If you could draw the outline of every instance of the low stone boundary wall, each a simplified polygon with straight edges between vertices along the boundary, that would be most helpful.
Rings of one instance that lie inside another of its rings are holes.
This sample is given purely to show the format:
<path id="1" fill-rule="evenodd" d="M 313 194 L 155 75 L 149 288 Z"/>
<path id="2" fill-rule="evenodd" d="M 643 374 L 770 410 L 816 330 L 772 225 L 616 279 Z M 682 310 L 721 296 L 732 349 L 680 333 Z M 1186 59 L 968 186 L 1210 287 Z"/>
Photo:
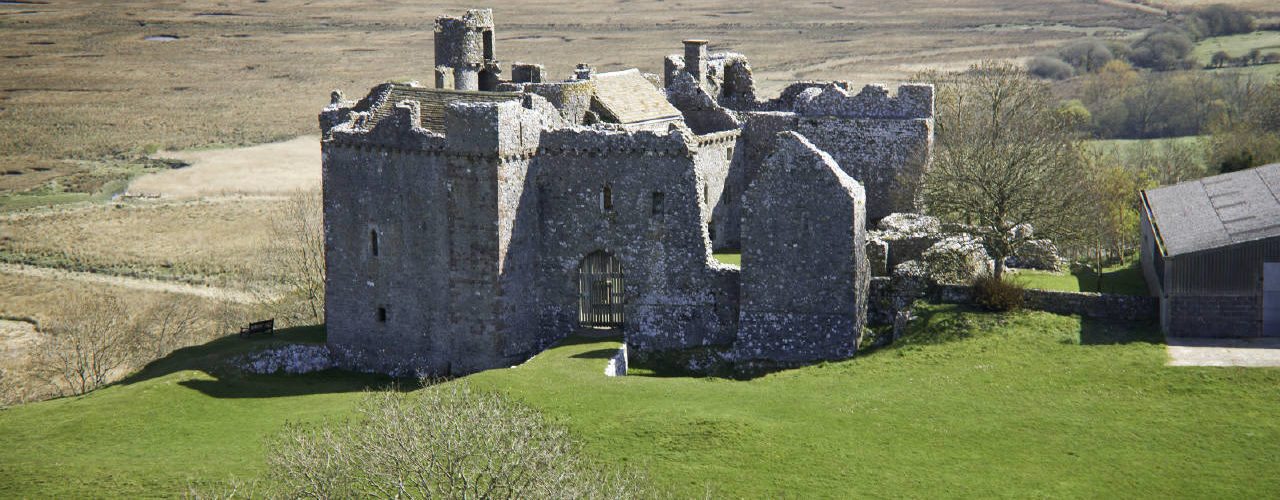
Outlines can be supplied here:
<path id="1" fill-rule="evenodd" d="M 1066 315 L 1079 315 L 1085 318 L 1124 321 L 1156 321 L 1159 316 L 1158 298 L 1147 296 L 1025 289 L 1024 294 L 1024 308 Z M 964 285 L 940 285 L 928 295 L 937 302 L 967 304 L 974 302 L 972 288 Z"/>

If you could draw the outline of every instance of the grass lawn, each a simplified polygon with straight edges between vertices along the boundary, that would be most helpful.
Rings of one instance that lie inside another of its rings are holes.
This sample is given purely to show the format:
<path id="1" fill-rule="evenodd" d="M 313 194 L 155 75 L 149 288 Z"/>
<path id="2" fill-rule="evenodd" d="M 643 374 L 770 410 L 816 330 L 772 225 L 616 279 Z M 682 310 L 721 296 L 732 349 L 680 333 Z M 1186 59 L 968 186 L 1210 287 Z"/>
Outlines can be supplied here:
<path id="1" fill-rule="evenodd" d="M 1280 32 L 1274 31 L 1257 31 L 1250 33 L 1208 38 L 1196 44 L 1191 56 L 1203 66 L 1209 64 L 1214 53 L 1225 50 L 1231 57 L 1239 57 L 1247 55 L 1250 50 L 1256 48 L 1260 49 L 1263 55 L 1270 53 L 1280 53 Z M 1268 79 L 1275 78 L 1280 75 L 1280 64 L 1264 64 L 1244 67 L 1228 67 L 1210 70 L 1216 72 L 1244 72 Z"/>
<path id="2" fill-rule="evenodd" d="M 1133 295 L 1145 295 L 1149 292 L 1138 260 L 1103 268 L 1101 289 L 1099 290 L 1097 273 L 1092 270 L 1085 270 L 1074 273 L 1031 270 L 1019 270 L 1011 276 L 1029 288 L 1046 290 L 1098 292 Z"/>
<path id="3" fill-rule="evenodd" d="M 1263 497 L 1280 490 L 1280 476 L 1265 472 L 1280 469 L 1279 369 L 1166 368 L 1164 347 L 1149 328 L 1107 326 L 1044 313 L 986 314 L 951 306 L 927 306 L 903 343 L 848 360 L 775 373 L 747 381 L 635 373 L 623 378 L 603 378 L 605 359 L 619 344 L 608 340 L 568 340 L 516 368 L 493 370 L 465 378 L 474 386 L 508 392 L 567 426 L 596 458 L 645 469 L 658 484 L 680 497 L 993 496 L 1036 497 Z M 364 386 L 387 381 L 335 372 L 303 376 L 213 377 L 207 371 L 226 356 L 260 344 L 229 338 L 179 353 L 146 371 L 137 380 L 82 397 L 33 404 L 0 412 L 0 497 L 175 496 L 193 479 L 252 478 L 263 472 L 261 440 L 289 420 L 314 420 L 347 416 Z M 291 333 L 313 341 L 317 332 Z"/>
<path id="4" fill-rule="evenodd" d="M 741 253 L 716 253 L 713 254 L 716 259 L 722 263 L 740 266 L 741 264 Z"/>
<path id="5" fill-rule="evenodd" d="M 1202 150 L 1204 136 L 1184 136 L 1176 137 L 1145 139 L 1098 139 L 1087 141 L 1089 146 L 1100 152 L 1110 152 L 1123 157 L 1132 150 L 1144 145 L 1149 144 L 1158 152 L 1163 145 L 1191 146 Z"/>

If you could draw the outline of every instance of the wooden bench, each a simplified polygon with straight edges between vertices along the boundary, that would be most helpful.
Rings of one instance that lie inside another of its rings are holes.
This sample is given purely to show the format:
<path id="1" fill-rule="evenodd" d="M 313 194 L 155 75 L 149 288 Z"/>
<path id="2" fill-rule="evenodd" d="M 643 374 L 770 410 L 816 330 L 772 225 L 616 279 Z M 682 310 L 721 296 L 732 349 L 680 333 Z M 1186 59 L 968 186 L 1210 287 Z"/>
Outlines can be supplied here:
<path id="1" fill-rule="evenodd" d="M 263 334 L 270 335 L 274 333 L 274 319 L 269 319 L 264 321 L 252 322 L 246 327 L 240 328 L 239 336 L 246 338 L 258 334 Z"/>

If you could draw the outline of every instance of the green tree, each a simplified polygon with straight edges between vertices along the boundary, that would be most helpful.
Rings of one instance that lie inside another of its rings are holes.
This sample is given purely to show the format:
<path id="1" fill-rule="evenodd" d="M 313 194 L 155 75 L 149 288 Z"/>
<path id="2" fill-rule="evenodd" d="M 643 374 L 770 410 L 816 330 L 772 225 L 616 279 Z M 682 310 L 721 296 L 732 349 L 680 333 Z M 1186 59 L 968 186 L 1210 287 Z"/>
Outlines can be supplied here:
<path id="1" fill-rule="evenodd" d="M 1074 237 L 1080 229 L 1080 219 L 1088 204 L 1080 168 L 1083 150 L 1077 115 L 1062 111 L 1047 86 L 1012 65 L 985 61 L 962 74 L 932 75 L 932 81 L 937 85 L 936 156 L 922 183 L 921 197 L 928 211 L 946 219 L 973 224 L 995 262 L 995 277 L 1002 277 L 1005 259 L 1028 235 L 1013 228 L 1026 223 L 1035 227 L 1036 234 L 1058 239 Z"/>

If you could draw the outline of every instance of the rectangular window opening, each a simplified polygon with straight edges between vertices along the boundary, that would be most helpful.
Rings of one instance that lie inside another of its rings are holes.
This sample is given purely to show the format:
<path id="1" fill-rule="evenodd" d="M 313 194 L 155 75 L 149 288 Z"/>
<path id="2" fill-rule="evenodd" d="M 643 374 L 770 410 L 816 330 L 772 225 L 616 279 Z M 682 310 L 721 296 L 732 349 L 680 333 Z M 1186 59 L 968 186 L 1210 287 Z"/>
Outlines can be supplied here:
<path id="1" fill-rule="evenodd" d="M 370 236 L 371 252 L 373 256 L 379 256 L 379 236 L 376 229 L 370 230 Z"/>
<path id="2" fill-rule="evenodd" d="M 733 147 L 731 146 L 726 148 L 726 160 L 731 160 L 733 156 Z"/>
<path id="3" fill-rule="evenodd" d="M 601 206 L 603 210 L 612 210 L 613 206 L 612 191 L 610 186 L 606 185 L 603 189 L 601 193 Z"/>
<path id="4" fill-rule="evenodd" d="M 377 321 L 380 323 L 385 323 L 387 320 L 387 312 L 385 307 L 378 307 L 376 313 Z"/>
<path id="5" fill-rule="evenodd" d="M 662 215 L 664 212 L 663 202 L 665 197 L 664 192 L 656 191 L 652 193 L 652 208 L 651 214 L 655 216 Z"/>

